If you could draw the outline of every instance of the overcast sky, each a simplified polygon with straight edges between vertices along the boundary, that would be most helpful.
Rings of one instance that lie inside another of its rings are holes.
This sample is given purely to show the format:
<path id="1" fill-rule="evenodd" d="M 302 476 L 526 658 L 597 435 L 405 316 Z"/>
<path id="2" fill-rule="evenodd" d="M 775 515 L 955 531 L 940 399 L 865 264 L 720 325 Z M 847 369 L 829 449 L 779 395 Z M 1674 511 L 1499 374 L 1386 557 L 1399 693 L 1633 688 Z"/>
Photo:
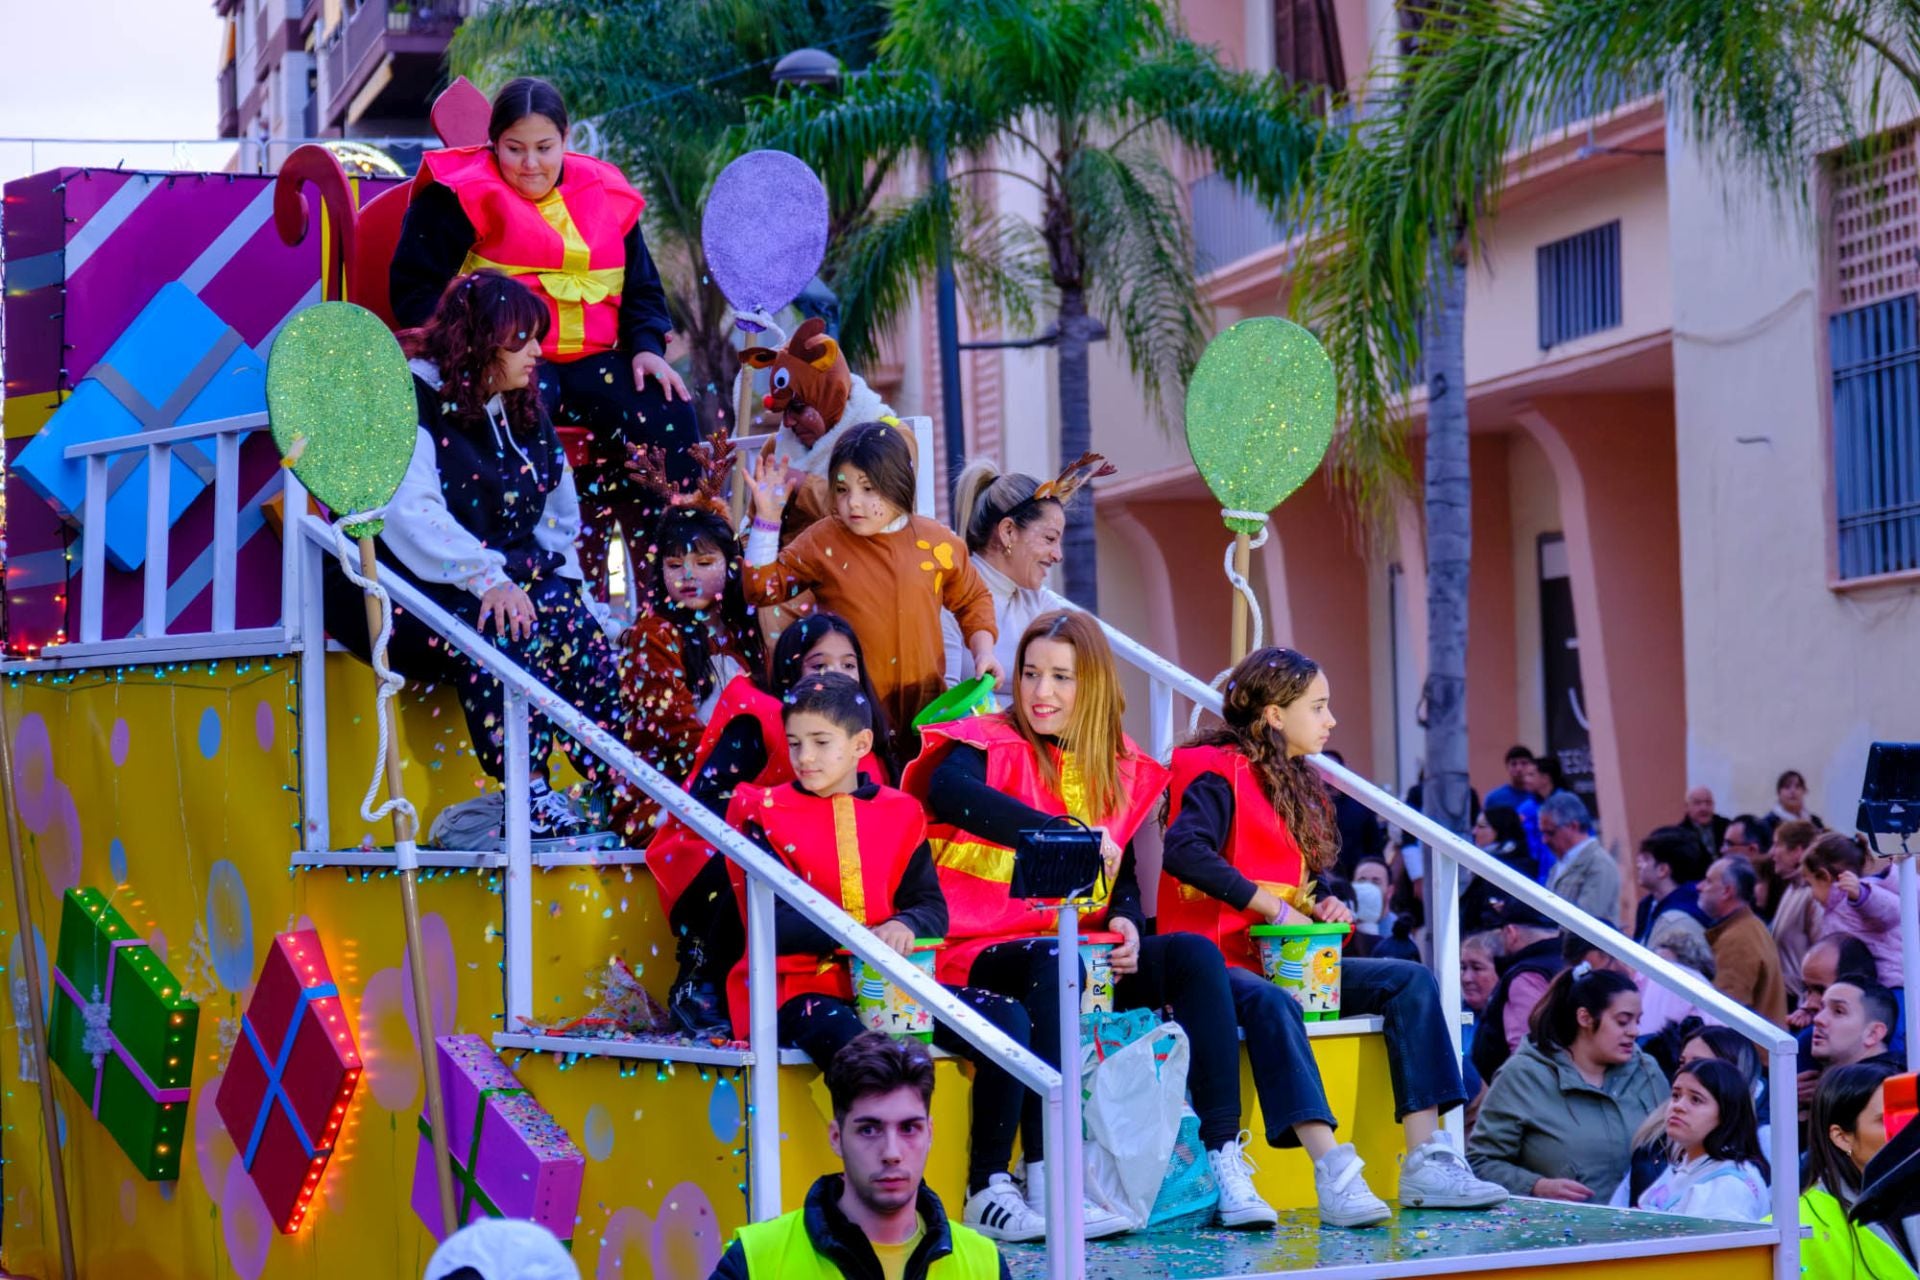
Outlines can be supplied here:
<path id="1" fill-rule="evenodd" d="M 210 0 L 0 0 L 0 137 L 208 139 L 215 135 L 218 113 L 217 72 L 222 26 Z M 0 143 L 0 182 L 64 164 L 114 165 L 122 160 L 139 167 L 222 167 L 231 147 L 178 149 L 165 146 L 22 144 Z"/>

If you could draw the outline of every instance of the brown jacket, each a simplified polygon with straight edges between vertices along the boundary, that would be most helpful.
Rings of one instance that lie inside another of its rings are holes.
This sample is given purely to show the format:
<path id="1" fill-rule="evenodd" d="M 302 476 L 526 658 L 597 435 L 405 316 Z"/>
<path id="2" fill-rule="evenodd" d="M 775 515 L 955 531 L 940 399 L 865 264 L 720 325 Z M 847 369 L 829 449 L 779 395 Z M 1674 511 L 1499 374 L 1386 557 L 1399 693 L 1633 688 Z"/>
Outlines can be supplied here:
<path id="1" fill-rule="evenodd" d="M 1768 927 L 1749 907 L 1743 905 L 1706 931 L 1714 953 L 1716 967 L 1715 988 L 1779 1026 L 1786 1026 L 1788 1007 L 1778 950 Z"/>

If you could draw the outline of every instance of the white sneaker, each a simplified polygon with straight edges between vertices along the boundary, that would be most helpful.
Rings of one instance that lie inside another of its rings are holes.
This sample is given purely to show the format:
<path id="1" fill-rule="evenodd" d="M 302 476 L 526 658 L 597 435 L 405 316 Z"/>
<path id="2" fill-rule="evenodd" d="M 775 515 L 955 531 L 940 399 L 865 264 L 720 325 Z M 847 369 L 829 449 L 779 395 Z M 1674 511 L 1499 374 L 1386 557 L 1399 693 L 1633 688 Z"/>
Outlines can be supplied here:
<path id="1" fill-rule="evenodd" d="M 1210 1165 L 1219 1191 L 1218 1218 L 1221 1225 L 1230 1228 L 1273 1228 L 1277 1223 L 1277 1213 L 1256 1191 L 1250 1178 L 1256 1168 L 1243 1147 L 1251 1135 L 1244 1129 L 1237 1138 L 1208 1153 Z"/>
<path id="2" fill-rule="evenodd" d="M 1455 1150 L 1445 1132 L 1439 1132 L 1406 1157 L 1401 1168 L 1399 1200 L 1404 1208 L 1472 1209 L 1489 1208 L 1506 1202 L 1510 1196 L 1506 1188 L 1475 1176 L 1466 1160 Z"/>
<path id="3" fill-rule="evenodd" d="M 1011 1176 L 1005 1173 L 995 1173 L 990 1179 L 988 1186 L 970 1196 L 964 1205 L 963 1222 L 991 1240 L 1013 1243 L 1037 1241 L 1045 1238 L 1046 1224 L 1044 1217 L 1029 1206 Z"/>
<path id="4" fill-rule="evenodd" d="M 1393 1214 L 1389 1206 L 1371 1191 L 1362 1177 L 1363 1163 L 1350 1142 L 1336 1147 L 1320 1160 L 1314 1162 L 1314 1177 L 1320 1220 L 1326 1225 L 1345 1227 L 1371 1226 L 1388 1221 Z"/>
<path id="5" fill-rule="evenodd" d="M 1082 1237 L 1087 1240 L 1098 1240 L 1134 1230 L 1136 1225 L 1128 1218 L 1104 1206 L 1082 1197 Z M 1046 1205 L 1045 1161 L 1028 1161 L 1024 1166 L 1026 1203 L 1032 1211 L 1044 1217 Z"/>

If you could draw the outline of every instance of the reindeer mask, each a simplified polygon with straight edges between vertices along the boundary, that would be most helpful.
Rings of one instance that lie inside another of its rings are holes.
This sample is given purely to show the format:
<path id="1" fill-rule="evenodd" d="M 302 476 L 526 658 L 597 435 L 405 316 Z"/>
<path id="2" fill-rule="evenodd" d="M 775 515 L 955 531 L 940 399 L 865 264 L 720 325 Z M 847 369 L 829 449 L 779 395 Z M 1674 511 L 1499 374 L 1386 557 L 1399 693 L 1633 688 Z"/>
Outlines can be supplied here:
<path id="1" fill-rule="evenodd" d="M 763 399 L 765 407 L 782 415 L 782 425 L 809 449 L 839 421 L 852 390 L 852 375 L 836 341 L 825 334 L 825 322 L 817 317 L 805 320 L 782 348 L 750 348 L 742 353 L 743 363 L 752 368 L 771 368 L 770 393 Z"/>

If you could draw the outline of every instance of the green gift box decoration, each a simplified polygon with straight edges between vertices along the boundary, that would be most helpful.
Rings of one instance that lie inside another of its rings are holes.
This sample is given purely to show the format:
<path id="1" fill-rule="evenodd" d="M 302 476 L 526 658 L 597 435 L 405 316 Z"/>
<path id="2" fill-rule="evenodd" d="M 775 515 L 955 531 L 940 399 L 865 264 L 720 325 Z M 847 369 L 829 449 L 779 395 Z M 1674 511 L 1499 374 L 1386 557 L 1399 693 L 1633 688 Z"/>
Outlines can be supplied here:
<path id="1" fill-rule="evenodd" d="M 55 989 L 49 1024 L 49 1056 L 143 1175 L 152 1181 L 177 1179 L 189 1104 L 199 1009 L 167 967 L 98 889 L 83 888 L 66 891 L 53 976 Z"/>

